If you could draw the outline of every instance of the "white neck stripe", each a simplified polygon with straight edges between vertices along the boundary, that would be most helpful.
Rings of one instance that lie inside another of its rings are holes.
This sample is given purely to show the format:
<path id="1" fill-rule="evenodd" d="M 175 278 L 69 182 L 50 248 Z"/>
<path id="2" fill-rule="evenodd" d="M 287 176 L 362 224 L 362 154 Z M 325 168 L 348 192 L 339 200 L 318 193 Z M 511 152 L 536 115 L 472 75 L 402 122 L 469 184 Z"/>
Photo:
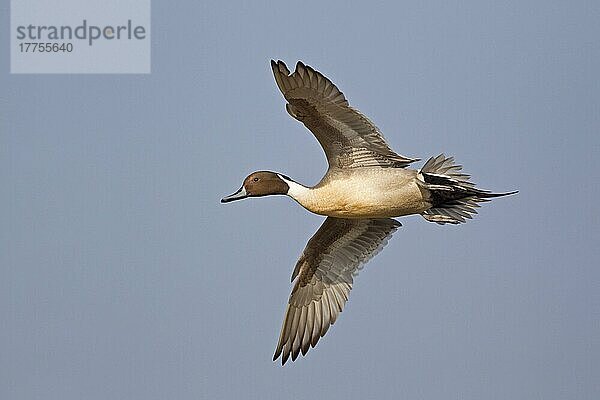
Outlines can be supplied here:
<path id="1" fill-rule="evenodd" d="M 287 195 L 302 204 L 302 200 L 306 195 L 310 189 L 300 184 L 289 179 L 284 178 L 281 174 L 277 174 L 279 178 L 285 182 L 289 187 Z"/>

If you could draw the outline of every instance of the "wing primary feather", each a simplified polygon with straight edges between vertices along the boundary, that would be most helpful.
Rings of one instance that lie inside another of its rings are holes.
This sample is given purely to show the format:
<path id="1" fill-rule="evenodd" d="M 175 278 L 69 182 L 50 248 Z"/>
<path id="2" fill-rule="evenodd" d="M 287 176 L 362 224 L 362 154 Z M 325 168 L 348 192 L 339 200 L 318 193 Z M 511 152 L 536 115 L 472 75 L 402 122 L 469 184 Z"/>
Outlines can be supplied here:
<path id="1" fill-rule="evenodd" d="M 309 349 L 311 342 L 312 335 L 315 315 L 314 310 L 314 301 L 311 301 L 307 308 L 307 315 L 306 326 L 303 337 L 302 346 L 302 355 L 306 355 L 306 354 Z"/>
<path id="2" fill-rule="evenodd" d="M 313 303 L 315 310 L 315 321 L 312 334 L 311 343 L 312 347 L 316 346 L 318 341 L 321 336 L 322 322 L 322 295 L 320 300 Z"/>
<path id="3" fill-rule="evenodd" d="M 304 329 L 306 320 L 306 307 L 302 307 L 299 311 L 300 317 L 295 332 L 293 336 L 292 349 L 292 361 L 295 361 L 299 354 L 301 349 L 301 343 Z"/>

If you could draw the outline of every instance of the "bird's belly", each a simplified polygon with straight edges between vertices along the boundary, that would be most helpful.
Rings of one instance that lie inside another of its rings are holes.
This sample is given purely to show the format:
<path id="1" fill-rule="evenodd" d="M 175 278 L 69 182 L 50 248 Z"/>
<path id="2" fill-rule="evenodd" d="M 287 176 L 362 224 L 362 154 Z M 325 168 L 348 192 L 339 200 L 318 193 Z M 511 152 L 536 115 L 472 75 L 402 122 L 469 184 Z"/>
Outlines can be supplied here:
<path id="1" fill-rule="evenodd" d="M 422 193 L 417 184 L 413 180 L 392 185 L 373 183 L 345 184 L 332 185 L 320 193 L 316 193 L 318 199 L 310 211 L 327 216 L 346 218 L 374 218 L 395 217 L 412 214 L 420 213 L 428 208 L 428 204 L 424 202 Z"/>

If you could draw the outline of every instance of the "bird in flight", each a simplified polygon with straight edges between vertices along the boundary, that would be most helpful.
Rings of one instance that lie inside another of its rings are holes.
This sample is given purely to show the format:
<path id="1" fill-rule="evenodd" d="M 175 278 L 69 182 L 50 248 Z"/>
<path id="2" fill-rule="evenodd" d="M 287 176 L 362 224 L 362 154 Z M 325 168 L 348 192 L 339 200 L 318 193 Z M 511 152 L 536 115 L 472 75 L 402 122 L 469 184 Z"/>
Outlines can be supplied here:
<path id="1" fill-rule="evenodd" d="M 245 178 L 241 187 L 237 192 L 222 199 L 224 203 L 251 197 L 274 195 L 287 195 L 311 212 L 328 217 L 308 242 L 292 273 L 293 288 L 289 300 L 273 360 L 281 359 L 283 365 L 290 357 L 294 362 L 300 353 L 306 354 L 336 321 L 346 302 L 355 277 L 362 266 L 381 250 L 401 224 L 392 218 L 419 213 L 428 221 L 440 224 L 460 224 L 471 218 L 479 204 L 493 198 L 516 193 L 495 193 L 477 188 L 452 158 L 442 154 L 431 158 L 418 170 L 407 168 L 410 164 L 420 160 L 398 154 L 391 149 L 379 129 L 364 115 L 350 105 L 342 92 L 324 75 L 301 62 L 297 63 L 295 71 L 291 73 L 282 61 L 270 61 L 275 81 L 287 102 L 286 109 L 291 116 L 304 124 L 314 135 L 324 150 L 328 163 L 328 169 L 318 185 L 307 187 L 280 173 L 268 171 L 257 171 Z"/>

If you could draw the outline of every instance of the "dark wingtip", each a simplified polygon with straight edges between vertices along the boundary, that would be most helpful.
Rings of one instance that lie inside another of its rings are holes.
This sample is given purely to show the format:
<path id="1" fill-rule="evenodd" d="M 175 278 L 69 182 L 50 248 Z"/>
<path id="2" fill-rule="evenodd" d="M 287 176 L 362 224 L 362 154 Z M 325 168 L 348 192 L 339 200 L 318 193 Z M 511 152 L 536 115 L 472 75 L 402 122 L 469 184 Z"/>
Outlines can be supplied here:
<path id="1" fill-rule="evenodd" d="M 284 74 L 289 76 L 290 72 L 286 65 L 283 61 L 279 60 L 276 61 L 272 59 L 271 64 L 272 70 L 276 73 Z"/>
<path id="2" fill-rule="evenodd" d="M 289 357 L 290 353 L 289 352 L 285 353 L 282 357 L 282 361 L 281 359 L 282 367 L 286 363 Z"/>
<path id="3" fill-rule="evenodd" d="M 282 352 L 282 347 L 280 347 L 278 346 L 273 356 L 272 361 L 277 361 L 277 359 L 281 356 Z M 286 360 L 284 356 L 282 359 L 282 365 L 286 363 L 285 362 Z"/>

